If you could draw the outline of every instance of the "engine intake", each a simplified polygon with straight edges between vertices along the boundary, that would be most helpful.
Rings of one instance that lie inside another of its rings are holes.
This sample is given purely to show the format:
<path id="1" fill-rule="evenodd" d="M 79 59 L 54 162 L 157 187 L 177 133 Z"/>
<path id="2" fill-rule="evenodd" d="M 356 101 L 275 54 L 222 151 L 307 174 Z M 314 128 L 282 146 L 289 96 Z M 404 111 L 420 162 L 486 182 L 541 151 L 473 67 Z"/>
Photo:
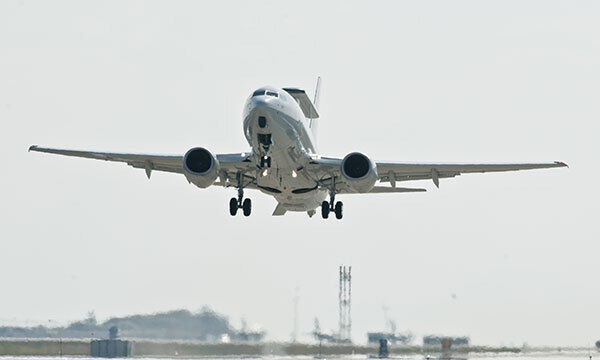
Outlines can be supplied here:
<path id="1" fill-rule="evenodd" d="M 213 184 L 218 176 L 219 168 L 220 168 L 219 163 L 212 153 L 205 149 L 200 147 L 196 147 L 189 150 L 185 155 L 183 159 L 183 164 L 185 172 L 185 175 L 188 181 L 201 188 L 205 188 Z"/>
<path id="2" fill-rule="evenodd" d="M 355 152 L 349 154 L 342 160 L 341 169 L 342 174 L 351 188 L 355 191 L 363 193 L 371 190 L 378 178 L 375 163 L 368 157 L 361 153 Z"/>

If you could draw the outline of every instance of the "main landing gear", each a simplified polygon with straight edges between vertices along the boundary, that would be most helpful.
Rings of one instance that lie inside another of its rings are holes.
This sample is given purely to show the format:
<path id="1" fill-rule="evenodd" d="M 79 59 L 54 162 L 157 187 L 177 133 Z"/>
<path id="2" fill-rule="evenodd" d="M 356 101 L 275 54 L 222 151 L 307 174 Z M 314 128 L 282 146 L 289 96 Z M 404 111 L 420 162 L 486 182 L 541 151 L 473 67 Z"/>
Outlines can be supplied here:
<path id="1" fill-rule="evenodd" d="M 231 198 L 229 204 L 230 215 L 235 216 L 237 213 L 238 209 L 242 209 L 244 216 L 248 217 L 251 213 L 251 199 L 247 198 L 243 200 L 243 188 L 239 186 L 238 191 L 238 195 L 237 199 L 235 198 Z"/>
<path id="2" fill-rule="evenodd" d="M 323 218 L 326 219 L 329 217 L 329 212 L 334 212 L 337 219 L 342 219 L 343 215 L 343 204 L 341 201 L 335 202 L 335 194 L 331 192 L 330 197 L 330 201 L 323 201 L 321 207 L 321 213 Z"/>

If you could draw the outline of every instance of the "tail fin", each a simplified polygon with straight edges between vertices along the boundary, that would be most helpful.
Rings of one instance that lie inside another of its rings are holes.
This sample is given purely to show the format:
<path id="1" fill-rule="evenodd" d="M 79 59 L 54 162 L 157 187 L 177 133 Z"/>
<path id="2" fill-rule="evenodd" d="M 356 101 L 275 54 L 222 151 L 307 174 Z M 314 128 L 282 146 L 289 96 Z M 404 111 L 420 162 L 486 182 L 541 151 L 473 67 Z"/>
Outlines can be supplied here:
<path id="1" fill-rule="evenodd" d="M 318 112 L 319 108 L 321 83 L 321 78 L 320 75 L 317 79 L 316 87 L 315 88 L 314 98 L 313 105 Z M 314 137 L 316 138 L 317 134 L 317 127 L 318 123 L 317 119 L 311 119 L 310 124 L 310 128 L 312 132 Z"/>

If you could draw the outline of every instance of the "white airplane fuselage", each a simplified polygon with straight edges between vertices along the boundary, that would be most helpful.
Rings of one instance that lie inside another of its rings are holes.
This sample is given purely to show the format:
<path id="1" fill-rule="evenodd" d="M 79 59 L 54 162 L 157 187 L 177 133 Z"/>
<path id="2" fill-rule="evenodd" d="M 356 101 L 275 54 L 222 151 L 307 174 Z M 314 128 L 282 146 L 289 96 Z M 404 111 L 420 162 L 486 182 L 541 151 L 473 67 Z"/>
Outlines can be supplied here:
<path id="1" fill-rule="evenodd" d="M 317 179 L 312 179 L 303 169 L 313 156 L 317 156 L 316 149 L 314 127 L 310 123 L 315 119 L 307 119 L 295 99 L 284 90 L 270 87 L 257 89 L 245 103 L 243 115 L 243 127 L 245 136 L 252 149 L 254 159 L 258 165 L 262 159 L 270 158 L 270 167 L 256 168 L 256 184 L 261 191 L 272 196 L 289 211 L 310 211 L 316 209 L 327 196 L 327 191 L 317 187 Z M 264 95 L 255 95 L 262 92 Z M 268 95 L 270 93 L 278 96 Z"/>

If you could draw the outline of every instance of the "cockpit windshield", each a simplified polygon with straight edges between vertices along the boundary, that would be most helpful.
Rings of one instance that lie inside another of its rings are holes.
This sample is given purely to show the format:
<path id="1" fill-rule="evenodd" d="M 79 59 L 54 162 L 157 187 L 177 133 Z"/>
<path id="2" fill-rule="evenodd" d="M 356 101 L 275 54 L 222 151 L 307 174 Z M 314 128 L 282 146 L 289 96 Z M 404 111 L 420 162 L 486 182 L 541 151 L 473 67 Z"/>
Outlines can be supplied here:
<path id="1" fill-rule="evenodd" d="M 261 89 L 262 90 L 257 90 L 253 92 L 252 97 L 261 96 L 265 95 L 273 97 L 279 97 L 277 92 Z"/>

